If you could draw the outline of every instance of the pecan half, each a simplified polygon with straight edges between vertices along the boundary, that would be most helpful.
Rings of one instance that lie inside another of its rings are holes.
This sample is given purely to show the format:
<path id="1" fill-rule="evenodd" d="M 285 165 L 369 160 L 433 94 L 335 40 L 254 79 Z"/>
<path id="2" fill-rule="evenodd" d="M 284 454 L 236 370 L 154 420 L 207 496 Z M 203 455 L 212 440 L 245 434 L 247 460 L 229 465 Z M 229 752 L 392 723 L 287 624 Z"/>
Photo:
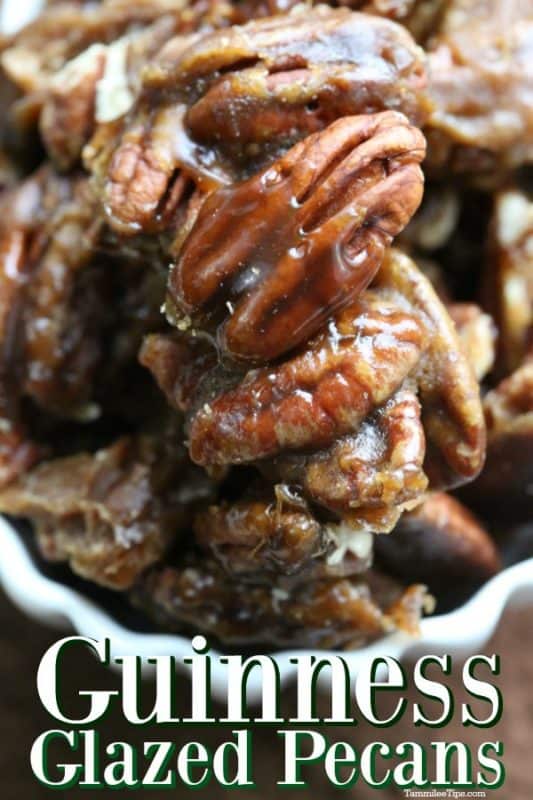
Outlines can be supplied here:
<path id="1" fill-rule="evenodd" d="M 423 586 L 413 586 L 405 590 L 384 576 L 370 572 L 362 579 L 343 579 L 315 581 L 288 591 L 278 586 L 264 586 L 235 581 L 211 560 L 191 557 L 180 566 L 154 570 L 138 585 L 133 601 L 166 627 L 179 628 L 188 625 L 214 635 L 222 642 L 229 644 L 271 643 L 277 645 L 320 647 L 357 647 L 397 628 L 416 635 L 421 613 L 427 602 L 427 596 Z"/>
<path id="2" fill-rule="evenodd" d="M 52 460 L 37 467 L 0 494 L 0 508 L 3 513 L 28 516 L 35 526 L 39 544 L 45 558 L 52 561 L 68 561 L 77 573 L 102 585 L 121 590 L 128 589 L 145 568 L 160 559 L 188 520 L 188 507 L 183 498 L 202 500 L 207 492 L 207 480 L 191 476 L 188 487 L 186 475 L 178 479 L 184 463 L 178 452 L 167 453 L 160 443 L 140 437 L 122 439 L 107 449 L 93 454 L 82 453 L 68 458 Z"/>
<path id="3" fill-rule="evenodd" d="M 375 115 L 345 118 L 330 125 L 324 132 L 308 137 L 271 166 L 248 181 L 215 191 L 206 199 L 169 280 L 168 312 L 172 322 L 184 314 L 209 326 L 209 317 L 218 328 L 218 342 L 223 351 L 235 357 L 267 362 L 303 342 L 319 329 L 331 314 L 349 303 L 370 281 L 380 265 L 386 247 L 407 223 L 421 201 L 423 180 L 419 165 L 425 153 L 423 136 L 395 111 Z M 229 318 L 220 320 L 220 306 Z"/>
<path id="4" fill-rule="evenodd" d="M 180 169 L 179 154 L 183 152 L 182 166 L 186 153 L 193 153 L 194 147 L 183 127 L 184 106 L 174 105 L 155 110 L 140 111 L 124 133 L 117 136 L 109 126 L 102 126 L 85 150 L 83 159 L 96 178 L 96 190 L 102 198 L 103 210 L 112 229 L 122 236 L 131 236 L 139 233 L 154 234 L 173 226 L 175 215 L 180 212 L 182 203 L 192 192 L 194 184 L 187 172 Z M 205 183 L 211 189 L 229 180 L 220 172 L 202 171 L 198 155 L 194 176 L 197 184 Z"/>
<path id="5" fill-rule="evenodd" d="M 246 157 L 262 148 L 289 144 L 324 127 L 339 117 L 391 109 L 403 112 L 416 125 L 422 124 L 429 113 L 423 56 L 405 30 L 388 22 L 342 9 L 333 11 L 320 7 L 313 10 L 264 21 L 257 21 L 241 28 L 232 28 L 224 37 L 216 32 L 197 41 L 176 60 L 171 73 L 177 79 L 174 88 L 188 84 L 194 88 L 200 81 L 202 95 L 190 108 L 186 117 L 187 126 L 196 140 L 216 145 L 235 157 Z M 167 63 L 174 46 L 170 43 L 160 56 L 163 74 L 168 68 Z M 152 68 L 155 73 L 159 67 L 156 63 L 147 74 L 147 85 L 158 87 L 162 78 L 150 80 Z M 212 57 L 215 74 L 206 74 L 206 63 Z M 165 77 L 161 84 L 167 86 L 169 78 Z"/>
<path id="6" fill-rule="evenodd" d="M 264 124 L 271 110 L 274 127 L 277 114 L 300 118 L 304 126 L 300 136 L 312 131 L 313 117 L 321 115 L 319 109 L 311 107 L 308 124 L 299 113 L 314 94 L 307 95 L 306 79 L 310 78 L 315 94 L 318 87 L 313 78 L 313 71 L 321 66 L 343 66 L 343 78 L 339 69 L 324 72 L 325 80 L 330 82 L 329 92 L 333 104 L 355 103 L 345 113 L 370 113 L 390 108 L 402 111 L 416 124 L 423 122 L 429 110 L 427 97 L 423 53 L 415 44 L 405 29 L 386 20 L 341 9 L 334 10 L 322 6 L 312 9 L 298 9 L 293 13 L 213 32 L 198 38 L 185 51 L 179 39 L 169 41 L 145 71 L 144 84 L 147 90 L 170 93 L 179 98 L 192 95 L 209 97 L 211 87 L 214 92 L 203 107 L 215 124 L 215 131 L 202 130 L 200 135 L 210 138 L 222 136 L 232 114 L 236 118 L 231 132 L 235 138 L 241 116 L 244 123 L 243 134 L 249 124 L 264 139 L 267 132 L 262 124 L 254 124 L 252 117 L 257 114 Z M 229 108 L 224 108 L 221 99 L 225 96 L 231 99 Z M 252 105 L 252 114 L 245 107 L 247 99 Z M 211 115 L 209 106 L 216 108 L 219 113 Z M 283 84 L 293 89 L 283 94 Z M 275 79 L 269 84 L 268 75 Z"/>
<path id="7" fill-rule="evenodd" d="M 451 485 L 475 478 L 484 461 L 485 429 L 477 382 L 461 348 L 453 323 L 428 282 L 408 257 L 393 249 L 386 258 L 372 289 L 362 294 L 357 303 L 341 313 L 325 332 L 309 343 L 303 351 L 277 365 L 250 371 L 231 389 L 218 370 L 204 378 L 196 395 L 189 428 L 190 451 L 194 462 L 205 465 L 244 463 L 280 456 L 303 449 L 312 452 L 328 448 L 340 438 L 357 432 L 363 420 L 388 400 L 408 378 L 419 392 L 425 431 L 430 446 L 424 465 L 434 486 Z M 420 442 L 415 415 L 404 420 L 412 426 L 413 442 Z"/>
<path id="8" fill-rule="evenodd" d="M 402 28 L 384 20 L 323 7 L 309 11 L 255 22 L 205 34 L 174 37 L 146 67 L 143 73 L 143 90 L 135 109 L 118 135 L 102 145 L 101 135 L 89 147 L 86 162 L 96 175 L 104 195 L 104 206 L 111 225 L 121 233 L 151 230 L 151 221 L 184 174 L 206 191 L 242 178 L 265 166 L 299 140 L 343 116 L 392 109 L 405 112 L 410 119 L 419 124 L 428 116 L 428 102 L 424 89 L 426 81 L 421 52 Z"/>
<path id="9" fill-rule="evenodd" d="M 425 439 L 420 414 L 420 406 L 415 394 L 405 391 L 397 391 L 383 406 L 363 421 L 355 433 L 340 438 L 327 450 L 309 455 L 282 456 L 276 459 L 276 470 L 283 478 L 301 486 L 305 492 L 314 502 L 339 514 L 356 529 L 389 532 L 402 512 L 412 501 L 416 501 L 426 489 L 428 481 L 423 469 L 425 454 Z"/>
<path id="10" fill-rule="evenodd" d="M 383 403 L 395 392 L 418 363 L 425 345 L 425 329 L 416 319 L 368 291 L 355 305 L 348 308 L 299 354 L 278 365 L 250 371 L 236 388 L 209 399 L 193 415 L 189 432 L 191 455 L 195 462 L 202 465 L 252 462 L 293 450 L 326 447 L 340 437 L 357 429 L 366 416 Z"/>

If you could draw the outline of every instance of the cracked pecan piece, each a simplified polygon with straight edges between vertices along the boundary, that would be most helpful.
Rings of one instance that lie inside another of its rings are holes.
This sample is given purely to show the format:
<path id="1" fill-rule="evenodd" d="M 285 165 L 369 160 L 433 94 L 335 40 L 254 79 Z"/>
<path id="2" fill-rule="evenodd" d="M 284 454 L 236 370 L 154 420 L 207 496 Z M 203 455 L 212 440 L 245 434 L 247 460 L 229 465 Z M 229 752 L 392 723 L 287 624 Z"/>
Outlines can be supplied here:
<path id="1" fill-rule="evenodd" d="M 428 600 L 424 587 L 415 585 L 406 590 L 384 576 L 369 571 L 362 579 L 338 579 L 315 581 L 288 591 L 276 585 L 264 586 L 235 581 L 211 560 L 190 556 L 183 564 L 151 571 L 140 583 L 133 596 L 134 602 L 167 628 L 193 627 L 215 636 L 223 643 L 236 645 L 260 643 L 294 647 L 354 648 L 396 629 L 416 635 L 421 614 Z"/>
<path id="2" fill-rule="evenodd" d="M 454 0 L 449 4 L 440 29 L 428 52 L 428 71 L 431 77 L 431 93 L 436 105 L 427 132 L 429 144 L 429 167 L 437 171 L 450 169 L 471 174 L 477 178 L 484 173 L 494 178 L 495 173 L 533 160 L 533 106 L 531 95 L 533 80 L 533 5 L 530 0 L 510 3 L 504 0 Z"/>
<path id="3" fill-rule="evenodd" d="M 499 571 L 501 564 L 500 557 L 493 540 L 467 508 L 451 496 L 443 493 L 431 494 L 418 508 L 403 515 L 401 520 L 390 536 L 376 536 L 375 545 L 377 563 L 390 574 L 401 580 L 415 581 L 422 580 L 428 585 L 430 591 L 438 596 L 453 597 L 454 602 L 460 600 L 463 593 L 471 592 L 472 588 L 480 585 Z"/>
<path id="4" fill-rule="evenodd" d="M 67 458 L 51 460 L 38 466 L 0 493 L 0 510 L 5 513 L 29 518 L 35 527 L 38 542 L 45 559 L 52 561 L 68 561 L 75 572 L 101 585 L 120 590 L 128 589 L 145 569 L 160 559 L 187 523 L 191 506 L 209 496 L 209 481 L 193 472 L 188 478 L 184 468 L 185 461 L 178 451 L 165 452 L 165 446 L 148 437 L 123 438 L 110 447 L 94 454 L 82 453 Z"/>
<path id="5" fill-rule="evenodd" d="M 331 124 L 325 131 L 309 136 L 267 169 L 247 181 L 214 191 L 205 201 L 170 276 L 167 315 L 174 324 L 183 316 L 192 318 L 193 325 L 216 329 L 219 348 L 232 357 L 268 362 L 305 341 L 323 325 L 331 314 L 348 304 L 368 284 L 380 266 L 386 248 L 407 223 L 422 199 L 423 179 L 419 165 L 425 153 L 423 135 L 395 111 L 375 115 L 347 117 Z"/>

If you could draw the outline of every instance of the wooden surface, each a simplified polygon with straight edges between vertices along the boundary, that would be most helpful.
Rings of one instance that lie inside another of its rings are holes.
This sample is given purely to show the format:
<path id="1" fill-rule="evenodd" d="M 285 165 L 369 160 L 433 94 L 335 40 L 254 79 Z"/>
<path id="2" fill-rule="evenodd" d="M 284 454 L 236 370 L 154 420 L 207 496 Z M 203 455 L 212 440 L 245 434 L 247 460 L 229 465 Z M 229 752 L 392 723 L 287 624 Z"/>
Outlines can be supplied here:
<path id="1" fill-rule="evenodd" d="M 29 766 L 29 753 L 32 741 L 40 732 L 55 726 L 40 706 L 35 690 L 35 675 L 41 655 L 58 635 L 21 615 L 0 595 L 1 674 L 0 679 L 0 774 L 2 778 L 1 800 L 38 800 L 42 798 L 105 797 L 115 798 L 130 796 L 125 790 L 96 792 L 54 791 L 41 788 L 32 777 Z M 508 776 L 505 787 L 486 796 L 506 800 L 533 800 L 533 608 L 507 611 L 495 636 L 485 649 L 487 653 L 498 652 L 502 658 L 501 686 L 506 707 L 501 722 L 488 732 L 452 725 L 446 729 L 446 740 L 461 740 L 474 746 L 480 741 L 500 739 L 506 744 L 505 762 Z M 307 772 L 312 776 L 311 789 L 298 792 L 276 789 L 275 784 L 281 773 L 281 748 L 273 731 L 263 729 L 254 733 L 254 777 L 257 789 L 240 791 L 236 796 L 241 800 L 269 800 L 273 795 L 328 800 L 340 794 L 326 781 L 320 767 Z M 365 724 L 329 730 L 330 740 L 349 740 L 356 748 L 375 740 L 428 742 L 442 734 L 423 730 L 406 723 L 394 728 L 377 732 Z M 114 688 L 118 678 L 78 653 L 69 666 L 64 693 L 73 697 L 82 680 L 84 688 Z M 107 741 L 125 740 L 136 744 L 154 737 L 149 728 L 133 729 L 115 713 L 105 721 L 103 732 Z M 186 731 L 166 729 L 165 736 L 181 744 L 195 738 L 213 746 L 225 739 L 224 732 L 213 727 Z M 343 796 L 365 800 L 378 797 L 382 800 L 404 797 L 403 791 L 390 789 L 379 792 L 358 786 L 345 792 Z M 181 788 L 168 793 L 169 797 L 204 797 L 215 800 L 229 795 L 212 786 L 194 793 Z M 146 800 L 162 800 L 166 793 L 141 789 L 131 795 Z M 284 715 L 293 705 L 292 691 L 288 690 L 284 697 Z"/>

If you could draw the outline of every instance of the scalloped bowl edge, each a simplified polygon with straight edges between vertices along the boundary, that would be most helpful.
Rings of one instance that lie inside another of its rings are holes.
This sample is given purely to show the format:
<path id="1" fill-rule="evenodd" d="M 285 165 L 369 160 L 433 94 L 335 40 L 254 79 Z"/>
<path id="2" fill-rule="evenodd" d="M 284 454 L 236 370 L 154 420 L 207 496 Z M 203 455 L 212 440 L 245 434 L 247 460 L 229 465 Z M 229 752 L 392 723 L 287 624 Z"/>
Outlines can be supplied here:
<path id="1" fill-rule="evenodd" d="M 191 655 L 191 641 L 187 637 L 173 634 L 136 632 L 121 625 L 106 611 L 81 593 L 43 575 L 31 557 L 17 530 L 5 519 L 0 517 L 0 535 L 2 542 L 0 561 L 0 582 L 13 603 L 31 617 L 54 627 L 63 628 L 72 626 L 79 635 L 99 640 L 106 638 L 111 640 L 111 656 L 136 655 L 142 658 L 145 674 L 153 671 L 147 660 L 157 655 L 173 655 L 181 672 L 188 673 L 190 668 L 182 661 Z M 459 657 L 475 652 L 489 640 L 496 627 L 504 609 L 510 601 L 530 602 L 533 598 L 533 557 L 504 570 L 489 581 L 468 601 L 453 612 L 422 619 L 420 638 L 414 639 L 402 633 L 391 634 L 366 647 L 352 651 L 341 651 L 353 677 L 357 674 L 361 664 L 368 659 L 386 655 L 397 659 L 427 653 L 441 654 L 446 653 Z M 278 651 L 272 654 L 279 668 L 282 684 L 286 685 L 297 677 L 297 665 L 292 661 L 306 650 Z M 218 657 L 221 653 L 213 649 L 211 692 L 215 699 L 226 699 L 226 672 Z M 252 703 L 261 695 L 260 676 L 255 669 L 250 675 L 247 694 Z"/>

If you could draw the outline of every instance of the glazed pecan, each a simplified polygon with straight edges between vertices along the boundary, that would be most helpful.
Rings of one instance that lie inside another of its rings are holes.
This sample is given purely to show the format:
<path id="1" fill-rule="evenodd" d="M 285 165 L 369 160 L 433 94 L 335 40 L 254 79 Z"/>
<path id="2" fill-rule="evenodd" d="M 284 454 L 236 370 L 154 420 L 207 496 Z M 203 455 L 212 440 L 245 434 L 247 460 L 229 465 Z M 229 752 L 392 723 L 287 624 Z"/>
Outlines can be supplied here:
<path id="1" fill-rule="evenodd" d="M 403 511 L 418 501 L 426 489 L 429 475 L 434 487 L 460 484 L 476 476 L 484 460 L 485 432 L 479 389 L 452 322 L 428 282 L 408 257 L 394 250 L 388 254 L 372 289 L 365 290 L 356 302 L 328 322 L 327 328 L 297 353 L 278 363 L 241 373 L 216 362 L 216 352 L 207 341 L 176 334 L 148 338 L 140 359 L 152 372 L 171 405 L 188 415 L 188 439 L 192 460 L 210 470 L 234 464 L 253 464 L 270 481 L 298 486 L 308 500 L 347 522 L 354 531 L 390 531 Z"/>
<path id="2" fill-rule="evenodd" d="M 153 230 L 153 220 L 188 177 L 204 191 L 247 177 L 283 154 L 293 144 L 342 116 L 392 109 L 402 111 L 417 124 L 428 116 L 428 101 L 424 89 L 426 80 L 421 53 L 404 29 L 387 21 L 352 13 L 346 9 L 334 10 L 323 7 L 315 9 L 203 34 L 173 37 L 143 71 L 143 92 L 125 125 L 111 138 L 106 130 L 98 132 L 88 149 L 86 161 L 103 193 L 103 205 L 112 226 L 121 234 Z"/>
<path id="3" fill-rule="evenodd" d="M 252 23 L 242 28 L 232 28 L 227 34 L 215 33 L 196 42 L 172 64 L 174 56 L 172 41 L 160 54 L 160 63 L 148 69 L 146 80 L 148 86 L 166 86 L 175 78 L 175 85 L 201 86 L 201 95 L 187 112 L 186 123 L 194 138 L 201 142 L 216 145 L 235 157 L 248 157 L 264 146 L 271 150 L 322 129 L 337 118 L 358 113 L 372 113 L 387 109 L 401 111 L 416 125 L 422 124 L 429 113 L 423 56 L 404 29 L 383 20 L 342 10 L 331 11 L 320 7 L 315 10 Z M 214 75 L 205 72 L 211 58 Z"/>
<path id="4" fill-rule="evenodd" d="M 423 136 L 395 111 L 375 115 L 348 117 L 331 124 L 325 131 L 308 137 L 270 167 L 247 181 L 214 191 L 204 203 L 170 278 L 167 312 L 174 325 L 182 316 L 192 317 L 193 324 L 217 329 L 218 344 L 224 352 L 238 358 L 268 361 L 304 342 L 324 324 L 330 315 L 349 303 L 370 282 L 380 265 L 386 248 L 409 220 L 421 201 L 423 180 L 419 165 L 425 153 Z"/>
<path id="5" fill-rule="evenodd" d="M 416 581 L 423 579 L 432 593 L 459 601 L 463 592 L 470 591 L 494 575 L 500 569 L 500 558 L 494 542 L 465 506 L 449 495 L 442 493 L 433 493 L 417 509 L 405 514 L 391 535 L 376 537 L 375 543 L 377 562 L 389 573 L 402 580 Z"/>
<path id="6" fill-rule="evenodd" d="M 418 320 L 373 292 L 366 292 L 356 304 L 348 308 L 300 353 L 280 364 L 249 371 L 237 387 L 205 401 L 192 417 L 189 433 L 191 456 L 196 463 L 203 465 L 252 462 L 299 449 L 317 449 L 326 447 L 339 438 L 358 429 L 363 420 L 395 392 L 419 363 L 427 334 Z M 196 398 L 205 397 L 201 391 Z"/>
<path id="7" fill-rule="evenodd" d="M 193 556 L 177 567 L 165 567 L 151 571 L 136 590 L 133 601 L 166 627 L 179 628 L 187 625 L 213 635 L 226 644 L 266 644 L 333 648 L 338 647 L 357 647 L 397 628 L 416 635 L 420 616 L 429 601 L 423 586 L 412 586 L 406 590 L 380 574 L 368 572 L 363 579 L 338 579 L 315 581 L 288 591 L 276 585 L 264 586 L 235 581 L 210 559 L 198 559 Z"/>
<path id="8" fill-rule="evenodd" d="M 97 265 L 90 266 L 100 227 L 86 178 L 75 175 L 63 181 L 64 195 L 40 228 L 33 249 L 29 276 L 24 296 L 24 306 L 22 314 L 23 340 L 22 352 L 25 366 L 23 382 L 24 393 L 30 396 L 42 407 L 57 411 L 66 416 L 84 415 L 84 407 L 90 398 L 91 378 L 100 358 L 100 349 L 95 335 L 107 315 L 101 304 L 105 297 L 105 277 Z"/>
<path id="9" fill-rule="evenodd" d="M 184 106 L 180 105 L 164 106 L 159 110 L 139 110 L 124 133 L 119 126 L 118 135 L 107 125 L 98 127 L 95 135 L 84 151 L 84 163 L 95 177 L 95 192 L 102 198 L 102 209 L 111 228 L 122 237 L 130 237 L 139 233 L 154 234 L 174 227 L 175 215 L 182 211 L 182 203 L 191 193 L 195 184 L 186 171 L 181 170 L 176 152 L 183 144 L 183 153 L 188 152 L 194 162 L 194 176 L 197 184 L 207 183 L 207 188 L 212 189 L 230 180 L 223 172 L 201 164 L 201 157 L 183 129 Z"/>
<path id="10" fill-rule="evenodd" d="M 340 515 L 356 531 L 389 532 L 396 523 L 402 511 L 418 499 L 425 490 L 428 482 L 423 469 L 425 453 L 425 439 L 420 414 L 420 404 L 412 392 L 399 390 L 373 414 L 364 420 L 355 433 L 341 437 L 329 449 L 308 455 L 279 456 L 275 463 L 275 472 L 295 485 L 299 485 L 314 502 Z"/>
<path id="11" fill-rule="evenodd" d="M 191 458 L 202 465 L 252 462 L 304 449 L 312 452 L 330 447 L 338 438 L 355 433 L 365 418 L 390 399 L 408 378 L 418 389 L 424 425 L 430 448 L 425 464 L 434 486 L 453 485 L 474 478 L 483 464 L 485 432 L 478 385 L 463 353 L 452 322 L 428 282 L 408 257 L 398 251 L 389 252 L 374 282 L 375 288 L 364 293 L 301 352 L 278 365 L 249 371 L 235 388 L 217 390 L 217 378 L 206 375 L 196 395 L 196 406 L 191 416 L 189 434 Z M 412 427 L 413 442 L 422 442 L 416 431 L 417 408 L 412 406 L 404 424 Z M 402 430 L 402 414 L 385 424 L 394 441 L 395 424 Z"/>
<path id="12" fill-rule="evenodd" d="M 2 373 L 9 384 L 10 409 L 3 416 L 13 421 L 20 416 L 16 411 L 22 399 L 58 418 L 89 422 L 99 415 L 107 378 L 118 388 L 120 371 L 135 363 L 141 340 L 148 331 L 160 328 L 159 310 L 164 294 L 164 280 L 129 263 L 124 254 L 123 262 L 113 261 L 98 253 L 100 225 L 86 177 L 76 173 L 62 177 L 47 165 L 4 197 L 5 212 L 0 225 L 0 236 L 4 250 L 3 273 L 5 307 L 0 328 L 0 338 L 4 352 Z M 105 370 L 101 362 L 105 350 Z"/>
<path id="13" fill-rule="evenodd" d="M 452 0 L 443 19 L 442 27 L 428 54 L 432 96 L 435 102 L 435 110 L 430 120 L 429 141 L 429 163 L 434 168 L 451 168 L 460 172 L 469 172 L 475 175 L 494 172 L 496 167 L 512 167 L 533 160 L 533 104 L 531 100 L 531 86 L 533 82 L 533 5 L 530 0 L 510 3 L 504 0 Z"/>
<path id="14" fill-rule="evenodd" d="M 128 589 L 144 569 L 161 558 L 188 520 L 188 510 L 196 499 L 200 501 L 209 496 L 208 482 L 201 476 L 184 472 L 184 458 L 177 451 L 165 452 L 164 445 L 149 438 L 123 438 L 107 449 L 93 454 L 82 453 L 71 457 L 49 461 L 37 467 L 0 494 L 0 510 L 4 513 L 27 516 L 34 524 L 42 554 L 50 561 L 68 561 L 77 573 L 102 585 L 121 590 Z"/>
<path id="15" fill-rule="evenodd" d="M 33 464 L 43 453 L 42 449 L 32 442 L 24 422 L 20 404 L 22 375 L 20 370 L 21 358 L 22 316 L 25 286 L 32 272 L 34 249 L 39 247 L 39 230 L 54 204 L 61 202 L 67 188 L 67 183 L 44 168 L 35 175 L 3 194 L 0 205 L 0 439 L 0 486 L 8 482 Z"/>
<path id="16" fill-rule="evenodd" d="M 498 349 L 498 370 L 501 375 L 507 374 L 520 366 L 529 348 L 533 343 L 533 204 L 526 193 L 517 189 L 510 189 L 496 195 L 489 245 L 490 249 L 488 268 L 484 272 L 484 297 L 486 305 L 494 315 L 499 330 Z"/>
<path id="17" fill-rule="evenodd" d="M 257 498 L 243 499 L 233 503 L 226 502 L 199 513 L 193 522 L 196 540 L 201 548 L 211 554 L 227 571 L 243 580 L 269 583 L 274 575 L 286 576 L 292 582 L 326 577 L 343 576 L 364 572 L 371 565 L 372 547 L 372 534 L 352 530 L 347 524 L 321 523 L 312 513 L 307 503 L 287 486 L 279 484 L 269 498 L 263 490 Z"/>
<path id="18" fill-rule="evenodd" d="M 325 123 L 332 121 L 331 112 L 320 108 L 321 98 L 336 108 L 339 103 L 343 114 L 371 113 L 389 108 L 403 111 L 415 125 L 423 122 L 429 112 L 423 54 L 403 28 L 386 20 L 351 12 L 347 9 L 332 10 L 321 6 L 313 9 L 298 9 L 293 13 L 213 32 L 196 39 L 185 50 L 179 38 L 170 41 L 145 71 L 144 84 L 147 90 L 173 94 L 177 98 L 189 100 L 191 93 L 196 100 L 203 98 L 204 113 L 198 110 L 197 121 L 206 120 L 204 112 L 215 125 L 215 130 L 200 129 L 191 121 L 192 131 L 210 141 L 220 141 L 225 134 L 244 137 L 244 143 L 261 143 L 280 130 L 276 116 L 286 117 L 285 133 L 293 125 L 298 129 L 298 139 L 317 129 L 316 119 L 325 114 Z M 323 71 L 323 88 L 313 78 L 314 70 Z M 305 105 L 313 100 L 318 104 L 311 107 L 305 121 Z M 192 119 L 196 117 L 193 104 L 190 114 Z M 245 135 L 250 125 L 252 137 Z M 320 92 L 328 86 L 323 98 Z"/>

